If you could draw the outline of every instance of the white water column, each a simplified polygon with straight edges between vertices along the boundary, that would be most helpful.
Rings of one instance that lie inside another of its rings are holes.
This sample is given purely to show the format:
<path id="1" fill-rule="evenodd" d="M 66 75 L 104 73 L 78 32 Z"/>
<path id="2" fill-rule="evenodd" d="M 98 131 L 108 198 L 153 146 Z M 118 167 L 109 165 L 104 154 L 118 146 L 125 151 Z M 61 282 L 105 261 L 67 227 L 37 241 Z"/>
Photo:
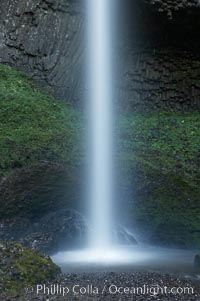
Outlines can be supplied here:
<path id="1" fill-rule="evenodd" d="M 114 14 L 113 9 L 117 2 L 116 0 L 86 0 L 87 6 L 87 45 L 88 49 L 86 74 L 88 83 L 88 113 L 89 117 L 88 130 L 88 158 L 89 164 L 87 189 L 88 189 L 86 206 L 90 216 L 92 230 L 89 235 L 89 243 L 86 248 L 79 250 L 74 250 L 66 252 L 60 252 L 53 257 L 54 262 L 66 268 L 68 274 L 70 269 L 73 271 L 90 267 L 91 271 L 95 269 L 99 266 L 118 266 L 120 265 L 130 267 L 130 264 L 141 262 L 152 259 L 152 255 L 148 253 L 144 250 L 128 248 L 118 245 L 112 241 L 113 215 L 116 205 L 113 199 L 113 162 L 112 158 L 113 152 L 113 104 L 112 77 L 113 73 L 112 60 L 112 23 L 113 25 L 112 15 Z"/>
<path id="2" fill-rule="evenodd" d="M 93 230 L 90 238 L 90 248 L 99 248 L 110 247 L 112 240 L 112 212 L 114 209 L 112 190 L 112 182 L 113 178 L 112 173 L 113 168 L 112 163 L 112 154 L 113 150 L 112 141 L 113 131 L 112 126 L 113 120 L 112 116 L 113 112 L 112 105 L 112 76 L 111 33 L 112 15 L 111 4 L 112 0 L 87 0 L 87 16 L 88 22 L 87 26 L 88 44 L 88 57 L 87 61 L 88 67 L 88 75 L 89 119 L 89 165 L 90 163 L 88 184 L 89 192 L 89 205 L 91 225 Z"/>

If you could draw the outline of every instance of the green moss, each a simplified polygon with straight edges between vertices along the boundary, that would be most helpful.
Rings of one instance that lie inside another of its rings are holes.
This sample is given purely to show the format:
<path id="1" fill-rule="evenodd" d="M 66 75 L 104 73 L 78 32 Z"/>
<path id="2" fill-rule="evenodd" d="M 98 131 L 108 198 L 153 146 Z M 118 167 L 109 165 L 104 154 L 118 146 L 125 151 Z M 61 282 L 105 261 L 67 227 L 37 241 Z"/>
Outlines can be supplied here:
<path id="1" fill-rule="evenodd" d="M 0 282 L 0 293 L 7 291 L 11 292 L 23 290 L 30 285 L 36 285 L 40 283 L 44 283 L 55 279 L 61 273 L 60 269 L 51 261 L 50 257 L 41 254 L 34 250 L 27 248 L 19 243 L 6 243 L 0 242 L 0 264 L 1 268 L 0 273 L 1 273 Z"/>
<path id="2" fill-rule="evenodd" d="M 188 246 L 192 247 L 200 247 L 200 235 L 196 234 L 200 229 L 200 208 L 199 203 L 200 187 L 199 183 L 200 175 L 200 163 L 199 159 L 200 141 L 200 113 L 174 113 L 165 113 L 146 115 L 148 114 L 140 114 L 125 116 L 121 117 L 118 127 L 120 135 L 119 148 L 119 156 L 118 161 L 121 162 L 120 170 L 127 174 L 125 178 L 128 178 L 128 189 L 134 192 L 134 199 L 130 206 L 128 214 L 129 218 L 141 223 L 143 227 L 151 228 L 154 230 L 164 223 L 170 228 L 177 221 L 186 227 L 191 239 L 188 239 Z"/>
<path id="3" fill-rule="evenodd" d="M 199 178 L 199 166 L 200 132 L 200 113 L 187 113 L 183 114 L 177 113 L 164 113 L 162 114 L 143 115 L 141 114 L 131 115 L 127 117 L 123 117 L 120 121 L 121 140 L 120 140 L 122 160 L 129 160 L 129 168 L 136 168 L 138 163 L 144 165 L 144 168 L 151 168 L 165 174 L 171 173 L 177 175 L 181 174 L 186 182 L 191 182 L 194 186 Z"/>
<path id="4" fill-rule="evenodd" d="M 41 160 L 47 160 L 67 163 L 68 165 L 75 165 L 80 155 L 79 143 L 80 139 L 80 114 L 62 102 L 58 101 L 47 95 L 37 88 L 32 81 L 23 74 L 5 65 L 0 65 L 0 148 L 1 152 L 0 161 L 0 166 L 1 174 L 4 174 L 11 170 L 32 164 Z"/>

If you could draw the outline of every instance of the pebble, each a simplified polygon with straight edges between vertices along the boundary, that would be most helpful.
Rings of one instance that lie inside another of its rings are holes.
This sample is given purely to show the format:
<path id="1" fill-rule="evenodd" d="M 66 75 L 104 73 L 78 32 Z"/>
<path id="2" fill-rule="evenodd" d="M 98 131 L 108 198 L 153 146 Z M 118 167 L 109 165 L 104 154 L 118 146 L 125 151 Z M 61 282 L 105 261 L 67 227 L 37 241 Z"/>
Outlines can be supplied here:
<path id="1" fill-rule="evenodd" d="M 25 293 L 18 296 L 8 298 L 8 296 L 4 296 L 4 301 L 19 301 L 23 300 L 38 301 L 63 301 L 67 300 L 74 301 L 78 300 L 89 301 L 113 301 L 111 300 L 121 301 L 131 300 L 140 301 L 200 301 L 200 281 L 196 279 L 190 281 L 186 278 L 174 276 L 169 274 L 164 274 L 151 272 L 125 273 L 118 272 L 118 273 L 101 272 L 99 273 L 91 273 L 62 275 L 57 281 L 56 283 L 47 283 L 46 286 L 49 287 L 57 283 L 61 288 L 68 287 L 70 291 L 64 296 L 57 294 L 48 296 L 41 294 L 37 295 L 36 291 L 36 287 L 34 287 L 34 293 Z M 162 288 L 167 287 L 167 294 L 160 291 L 156 294 L 144 292 L 142 293 L 127 293 L 129 287 L 129 291 L 134 288 L 144 287 L 144 285 L 153 291 L 153 288 L 162 287 Z M 83 293 L 86 289 L 85 293 L 73 294 L 73 288 L 76 284 L 80 286 L 78 290 L 83 287 Z M 193 288 L 193 293 L 178 293 L 176 289 L 185 289 L 187 288 Z M 113 285 L 113 291 L 115 287 L 120 290 L 120 292 L 112 293 L 108 289 Z M 98 294 L 92 292 L 93 288 L 98 288 Z M 170 290 L 175 287 L 173 294 Z"/>

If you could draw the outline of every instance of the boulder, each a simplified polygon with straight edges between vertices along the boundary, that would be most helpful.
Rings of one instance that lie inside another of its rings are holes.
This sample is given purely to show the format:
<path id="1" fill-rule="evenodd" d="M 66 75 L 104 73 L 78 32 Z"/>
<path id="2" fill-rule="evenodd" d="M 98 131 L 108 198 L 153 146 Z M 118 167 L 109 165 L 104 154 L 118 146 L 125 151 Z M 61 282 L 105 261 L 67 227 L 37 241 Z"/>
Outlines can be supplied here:
<path id="1" fill-rule="evenodd" d="M 194 259 L 194 266 L 196 270 L 200 271 L 200 254 L 197 254 Z"/>
<path id="2" fill-rule="evenodd" d="M 59 251 L 63 251 L 68 250 L 71 248 L 79 247 L 83 247 L 85 243 L 87 237 L 88 229 L 86 221 L 84 217 L 78 212 L 74 210 L 63 210 L 65 209 L 49 213 L 33 225 L 32 232 L 27 235 L 22 239 L 25 244 L 33 248 L 44 252 L 48 254 L 53 254 Z"/>

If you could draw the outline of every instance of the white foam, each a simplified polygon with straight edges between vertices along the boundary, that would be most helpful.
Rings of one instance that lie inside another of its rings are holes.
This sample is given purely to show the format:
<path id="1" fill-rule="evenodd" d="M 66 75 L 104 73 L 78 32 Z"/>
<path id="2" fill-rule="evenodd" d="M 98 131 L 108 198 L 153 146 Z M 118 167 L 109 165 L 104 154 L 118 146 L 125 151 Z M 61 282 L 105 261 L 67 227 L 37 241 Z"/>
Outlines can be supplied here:
<path id="1" fill-rule="evenodd" d="M 136 249 L 120 248 L 121 247 L 113 249 L 89 249 L 65 252 L 61 252 L 52 257 L 53 261 L 59 265 L 72 264 L 76 265 L 79 264 L 93 265 L 95 264 L 107 266 L 106 265 L 112 266 L 110 265 L 124 265 L 138 263 L 143 262 L 151 259 L 153 255 L 152 253 L 139 250 Z"/>

